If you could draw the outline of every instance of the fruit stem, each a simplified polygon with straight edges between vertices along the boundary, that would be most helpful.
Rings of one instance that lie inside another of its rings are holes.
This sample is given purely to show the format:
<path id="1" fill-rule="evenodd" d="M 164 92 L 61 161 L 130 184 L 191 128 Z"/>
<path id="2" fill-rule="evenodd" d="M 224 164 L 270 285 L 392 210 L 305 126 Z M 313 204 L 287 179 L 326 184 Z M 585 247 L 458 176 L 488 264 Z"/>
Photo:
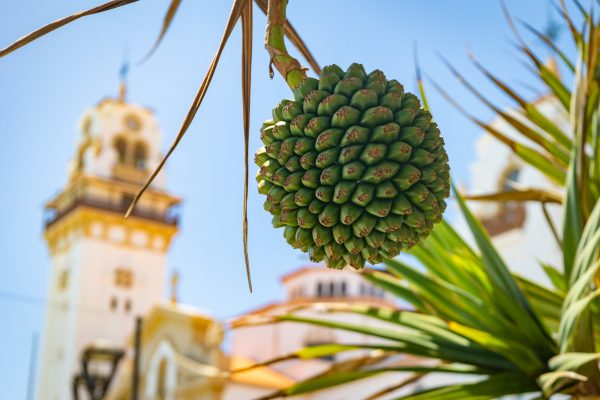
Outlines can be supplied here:
<path id="1" fill-rule="evenodd" d="M 288 85 L 292 90 L 296 89 L 307 76 L 306 71 L 308 69 L 302 67 L 298 60 L 288 54 L 285 44 L 284 37 L 284 28 L 286 20 L 286 9 L 288 0 L 268 0 L 267 22 L 265 42 L 265 47 L 271 57 L 271 61 L 270 69 L 273 64 L 286 81 Z M 271 68 L 271 77 L 272 79 L 273 73 Z"/>

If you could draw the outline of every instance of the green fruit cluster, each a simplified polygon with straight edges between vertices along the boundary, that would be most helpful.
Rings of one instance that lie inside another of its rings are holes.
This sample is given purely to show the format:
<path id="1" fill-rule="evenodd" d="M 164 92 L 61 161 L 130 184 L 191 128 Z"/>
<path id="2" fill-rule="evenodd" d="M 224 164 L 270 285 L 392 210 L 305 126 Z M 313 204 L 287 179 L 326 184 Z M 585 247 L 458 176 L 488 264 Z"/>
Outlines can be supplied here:
<path id="1" fill-rule="evenodd" d="M 295 100 L 283 100 L 273 109 L 273 119 L 264 123 L 260 134 L 264 147 L 256 152 L 255 161 L 259 168 L 257 176 L 259 192 L 267 196 L 264 207 L 273 217 L 272 222 L 275 227 L 284 227 L 284 236 L 289 244 L 308 253 L 314 262 L 324 261 L 330 268 L 342 268 L 347 265 L 362 269 L 366 261 L 373 264 L 398 255 L 401 250 L 410 248 L 428 235 L 446 208 L 445 200 L 449 194 L 449 167 L 443 139 L 429 112 L 422 109 L 416 96 L 405 91 L 397 80 L 387 80 L 383 72 L 376 70 L 367 74 L 361 64 L 352 64 L 346 72 L 336 65 L 324 67 L 319 79 L 307 78 L 294 92 Z"/>

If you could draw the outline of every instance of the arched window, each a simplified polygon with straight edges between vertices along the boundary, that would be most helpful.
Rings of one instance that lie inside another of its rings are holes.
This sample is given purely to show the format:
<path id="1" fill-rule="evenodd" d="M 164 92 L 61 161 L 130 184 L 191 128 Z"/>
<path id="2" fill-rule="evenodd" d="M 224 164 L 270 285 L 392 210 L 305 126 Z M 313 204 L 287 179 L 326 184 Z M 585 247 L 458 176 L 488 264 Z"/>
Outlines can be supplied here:
<path id="1" fill-rule="evenodd" d="M 131 299 L 126 299 L 125 304 L 125 312 L 127 313 L 131 312 L 132 306 L 132 304 Z"/>
<path id="2" fill-rule="evenodd" d="M 377 293 L 377 291 L 375 287 L 371 285 L 370 284 L 368 291 L 369 289 L 369 295 L 373 297 L 376 297 Z"/>
<path id="3" fill-rule="evenodd" d="M 60 273 L 58 281 L 58 290 L 61 291 L 65 290 L 67 288 L 69 280 L 69 270 L 67 269 L 63 269 Z"/>
<path id="4" fill-rule="evenodd" d="M 146 170 L 147 152 L 146 146 L 142 143 L 138 143 L 135 145 L 134 152 L 134 164 L 137 169 L 142 170 Z"/>
<path id="5" fill-rule="evenodd" d="M 335 282 L 330 282 L 329 287 L 329 291 L 328 296 L 331 297 L 335 296 L 336 294 L 336 286 Z"/>
<path id="6" fill-rule="evenodd" d="M 514 185 L 516 182 L 517 184 L 520 174 L 520 169 L 516 167 L 513 167 L 505 172 L 503 176 L 503 178 L 501 182 L 502 190 L 505 191 L 511 191 L 515 190 Z"/>
<path id="7" fill-rule="evenodd" d="M 342 281 L 340 285 L 340 293 L 342 297 L 346 296 L 347 292 L 347 286 L 345 281 Z"/>
<path id="8" fill-rule="evenodd" d="M 126 162 L 127 152 L 127 144 L 124 138 L 117 138 L 114 142 L 114 147 L 117 153 L 117 159 L 119 163 L 124 163 Z"/>
<path id="9" fill-rule="evenodd" d="M 317 287 L 317 297 L 323 297 L 324 295 L 324 289 L 323 284 L 322 282 L 318 282 Z"/>
<path id="10" fill-rule="evenodd" d="M 166 375 L 167 365 L 167 361 L 164 357 L 160 362 L 158 372 L 158 376 L 156 390 L 157 400 L 165 400 L 167 395 Z"/>
<path id="11" fill-rule="evenodd" d="M 110 309 L 111 311 L 115 311 L 116 310 L 118 306 L 118 302 L 117 298 L 113 296 L 110 300 Z"/>

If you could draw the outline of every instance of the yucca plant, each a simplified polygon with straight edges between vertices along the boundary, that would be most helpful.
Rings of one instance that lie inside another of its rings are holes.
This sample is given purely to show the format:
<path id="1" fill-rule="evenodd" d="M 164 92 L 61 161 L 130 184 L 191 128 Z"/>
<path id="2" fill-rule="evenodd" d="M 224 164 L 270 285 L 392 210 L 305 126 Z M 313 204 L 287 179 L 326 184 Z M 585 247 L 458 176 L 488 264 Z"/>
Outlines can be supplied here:
<path id="1" fill-rule="evenodd" d="M 355 313 L 388 323 L 386 328 L 375 328 L 366 324 L 356 325 L 326 318 L 313 318 L 295 314 L 248 319 L 240 324 L 296 322 L 360 333 L 387 341 L 385 345 L 328 344 L 302 349 L 286 357 L 261 363 L 267 365 L 292 358 L 305 359 L 360 349 L 375 353 L 334 365 L 326 372 L 263 398 L 280 398 L 319 390 L 388 372 L 413 372 L 412 376 L 389 388 L 374 388 L 374 398 L 401 388 L 429 373 L 448 372 L 470 376 L 474 380 L 425 389 L 399 398 L 420 400 L 491 399 L 513 394 L 530 394 L 543 400 L 559 393 L 578 399 L 600 398 L 599 344 L 600 312 L 599 290 L 600 246 L 600 64 L 597 59 L 600 42 L 599 19 L 594 19 L 593 6 L 589 11 L 574 2 L 583 18 L 583 27 L 578 29 L 563 2 L 559 10 L 577 48 L 577 60 L 571 60 L 548 37 L 528 25 L 525 26 L 547 44 L 573 73 L 573 82 L 569 85 L 543 63 L 525 43 L 516 30 L 520 48 L 531 63 L 531 68 L 571 118 L 566 130 L 477 62 L 478 68 L 517 103 L 517 113 L 507 113 L 495 106 L 448 63 L 449 67 L 466 86 L 522 136 L 522 140 L 510 139 L 508 135 L 462 110 L 468 117 L 513 150 L 514 154 L 541 172 L 564 191 L 563 196 L 537 188 L 519 188 L 515 191 L 472 196 L 475 200 L 496 201 L 532 201 L 561 203 L 564 213 L 562 232 L 556 235 L 564 254 L 562 269 L 542 265 L 554 287 L 547 288 L 511 272 L 479 221 L 473 216 L 460 193 L 454 189 L 454 196 L 473 236 L 476 247 L 470 246 L 446 221 L 435 228 L 430 236 L 408 252 L 419 263 L 413 264 L 400 260 L 386 260 L 384 269 L 363 271 L 364 278 L 413 306 L 411 310 L 344 304 L 318 304 L 319 310 L 331 313 Z M 399 367 L 381 362 L 403 353 L 438 361 Z M 449 100 L 454 100 L 436 85 Z"/>

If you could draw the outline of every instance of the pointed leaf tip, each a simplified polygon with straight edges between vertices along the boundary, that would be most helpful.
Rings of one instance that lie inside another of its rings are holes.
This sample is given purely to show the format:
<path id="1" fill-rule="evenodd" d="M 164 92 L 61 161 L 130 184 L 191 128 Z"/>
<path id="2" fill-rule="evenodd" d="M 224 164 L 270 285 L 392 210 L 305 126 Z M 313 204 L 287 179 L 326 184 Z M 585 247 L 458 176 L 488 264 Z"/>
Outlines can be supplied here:
<path id="1" fill-rule="evenodd" d="M 181 3 L 181 0 L 171 0 L 171 2 L 164 18 L 162 27 L 158 37 L 152 47 L 143 59 L 138 63 L 141 64 L 148 60 L 153 54 L 159 46 L 172 22 L 177 11 Z"/>

